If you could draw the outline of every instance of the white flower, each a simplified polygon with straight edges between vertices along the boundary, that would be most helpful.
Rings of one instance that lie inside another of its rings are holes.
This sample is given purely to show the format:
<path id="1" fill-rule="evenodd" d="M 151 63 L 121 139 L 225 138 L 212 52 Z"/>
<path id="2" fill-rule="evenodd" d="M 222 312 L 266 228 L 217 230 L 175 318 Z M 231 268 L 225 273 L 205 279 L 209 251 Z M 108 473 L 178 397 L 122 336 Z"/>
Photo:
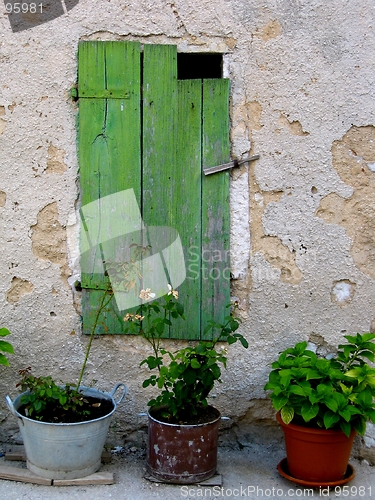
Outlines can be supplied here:
<path id="1" fill-rule="evenodd" d="M 169 290 L 168 295 L 174 295 L 172 296 L 176 299 L 178 299 L 178 291 L 173 289 L 171 285 L 169 284 L 168 283 L 168 288 Z"/>
<path id="2" fill-rule="evenodd" d="M 155 293 L 152 293 L 150 289 L 151 288 L 144 289 L 142 289 L 139 295 L 139 299 L 140 298 L 144 300 L 147 300 L 155 298 Z"/>
<path id="3" fill-rule="evenodd" d="M 144 318 L 145 317 L 137 314 L 135 314 L 127 313 L 125 317 L 124 316 L 124 321 L 129 321 L 133 322 L 139 320 L 137 321 L 142 321 Z"/>

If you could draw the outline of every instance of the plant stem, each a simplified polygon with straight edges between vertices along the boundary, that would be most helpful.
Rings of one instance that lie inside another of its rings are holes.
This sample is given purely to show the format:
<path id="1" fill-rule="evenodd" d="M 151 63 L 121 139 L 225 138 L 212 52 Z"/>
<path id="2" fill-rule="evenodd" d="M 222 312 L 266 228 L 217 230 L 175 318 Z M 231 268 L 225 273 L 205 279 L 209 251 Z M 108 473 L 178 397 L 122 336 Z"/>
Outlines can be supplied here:
<path id="1" fill-rule="evenodd" d="M 109 303 L 112 300 L 113 294 L 110 288 L 107 288 L 104 292 L 103 296 L 100 303 L 99 307 L 97 310 L 94 322 L 91 330 L 88 344 L 86 350 L 84 361 L 81 370 L 77 385 L 77 389 L 80 387 L 83 377 L 88 359 L 92 344 L 95 332 L 98 322 L 100 315 L 105 308 Z M 109 292 L 109 297 L 106 303 L 105 301 L 106 297 Z"/>

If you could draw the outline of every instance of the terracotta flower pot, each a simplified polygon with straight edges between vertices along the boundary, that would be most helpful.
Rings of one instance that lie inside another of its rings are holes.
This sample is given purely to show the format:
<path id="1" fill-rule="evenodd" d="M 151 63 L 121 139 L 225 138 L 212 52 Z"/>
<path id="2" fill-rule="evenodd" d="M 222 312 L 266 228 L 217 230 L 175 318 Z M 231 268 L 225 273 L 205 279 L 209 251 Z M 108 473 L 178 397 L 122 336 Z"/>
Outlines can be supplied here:
<path id="1" fill-rule="evenodd" d="M 287 424 L 283 422 L 279 413 L 277 413 L 276 418 L 281 425 L 284 433 L 287 458 L 287 465 L 289 472 L 292 477 L 313 483 L 324 483 L 338 481 L 344 478 L 348 467 L 348 463 L 354 439 L 356 433 L 353 429 L 349 438 L 340 430 L 322 429 L 310 428 L 306 426 L 302 426 L 291 423 Z"/>
<path id="2" fill-rule="evenodd" d="M 218 433 L 221 416 L 219 411 L 212 407 L 214 417 L 207 423 L 189 425 L 181 424 L 173 424 L 162 422 L 155 417 L 153 409 L 149 411 L 148 431 L 147 470 L 153 477 L 168 483 L 187 484 L 200 482 L 213 476 L 216 472 L 217 462 Z"/>

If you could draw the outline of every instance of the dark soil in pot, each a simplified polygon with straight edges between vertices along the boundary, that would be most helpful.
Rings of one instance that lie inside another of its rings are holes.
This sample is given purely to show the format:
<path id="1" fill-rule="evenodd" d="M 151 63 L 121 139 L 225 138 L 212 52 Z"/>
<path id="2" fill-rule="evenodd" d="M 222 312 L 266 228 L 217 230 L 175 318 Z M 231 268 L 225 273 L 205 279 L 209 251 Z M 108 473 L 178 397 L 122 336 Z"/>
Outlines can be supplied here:
<path id="1" fill-rule="evenodd" d="M 63 409 L 56 401 L 56 404 L 48 404 L 43 412 L 43 416 L 42 419 L 35 419 L 43 422 L 54 423 L 73 423 L 84 422 L 101 418 L 109 414 L 113 410 L 114 406 L 111 400 L 96 398 L 89 396 L 84 396 L 83 404 L 79 409 L 79 413 Z M 34 419 L 32 416 L 28 416 L 23 405 L 17 409 L 20 414 L 28 418 Z"/>
<path id="2" fill-rule="evenodd" d="M 161 422 L 178 425 L 196 425 L 208 423 L 214 421 L 221 415 L 214 407 L 210 406 L 197 406 L 195 410 L 196 410 L 197 414 L 187 411 L 182 415 L 180 415 L 180 418 L 169 417 L 165 416 L 165 408 L 153 408 L 149 411 L 152 417 Z"/>

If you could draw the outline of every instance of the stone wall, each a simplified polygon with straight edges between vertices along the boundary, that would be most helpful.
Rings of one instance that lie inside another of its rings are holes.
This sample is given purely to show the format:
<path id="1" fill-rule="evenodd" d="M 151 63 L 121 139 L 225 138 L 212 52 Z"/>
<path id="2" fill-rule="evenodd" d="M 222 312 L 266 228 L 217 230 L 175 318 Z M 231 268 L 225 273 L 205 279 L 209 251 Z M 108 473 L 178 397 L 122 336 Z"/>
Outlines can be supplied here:
<path id="1" fill-rule="evenodd" d="M 13 33 L 6 14 L 0 20 L 0 158 L 1 282 L 0 286 L 1 324 L 11 329 L 16 352 L 9 368 L 1 368 L 0 394 L 16 395 L 17 370 L 31 365 L 37 374 L 50 374 L 66 382 L 77 377 L 87 341 L 80 333 L 80 295 L 71 287 L 78 276 L 76 210 L 79 204 L 76 129 L 77 109 L 69 94 L 77 79 L 77 47 L 80 40 L 138 40 L 144 43 L 176 44 L 180 52 L 224 52 L 224 74 L 231 79 L 231 133 L 232 155 L 235 159 L 258 153 L 261 159 L 231 171 L 231 255 L 234 295 L 239 300 L 243 331 L 252 347 L 247 351 L 234 347 L 229 354 L 229 367 L 215 393 L 215 404 L 232 419 L 245 422 L 254 414 L 272 415 L 263 390 L 271 362 L 280 350 L 301 338 L 333 347 L 342 341 L 342 334 L 375 330 L 375 253 L 374 236 L 375 204 L 375 95 L 374 80 L 375 68 L 374 5 L 372 0 L 308 0 L 192 0 L 158 1 L 80 0 L 76 6 L 58 18 L 26 30 Z M 120 407 L 112 430 L 118 438 L 139 425 L 137 413 L 144 410 L 149 394 L 140 387 L 146 371 L 137 367 L 147 350 L 138 338 L 107 337 L 96 339 L 87 372 L 87 381 L 95 380 L 102 389 L 110 390 L 117 381 L 126 381 L 130 390 L 127 402 Z M 15 423 L 4 404 L 0 405 L 0 418 L 4 439 L 17 439 Z M 364 445 L 370 451 L 374 437 L 369 434 Z"/>

